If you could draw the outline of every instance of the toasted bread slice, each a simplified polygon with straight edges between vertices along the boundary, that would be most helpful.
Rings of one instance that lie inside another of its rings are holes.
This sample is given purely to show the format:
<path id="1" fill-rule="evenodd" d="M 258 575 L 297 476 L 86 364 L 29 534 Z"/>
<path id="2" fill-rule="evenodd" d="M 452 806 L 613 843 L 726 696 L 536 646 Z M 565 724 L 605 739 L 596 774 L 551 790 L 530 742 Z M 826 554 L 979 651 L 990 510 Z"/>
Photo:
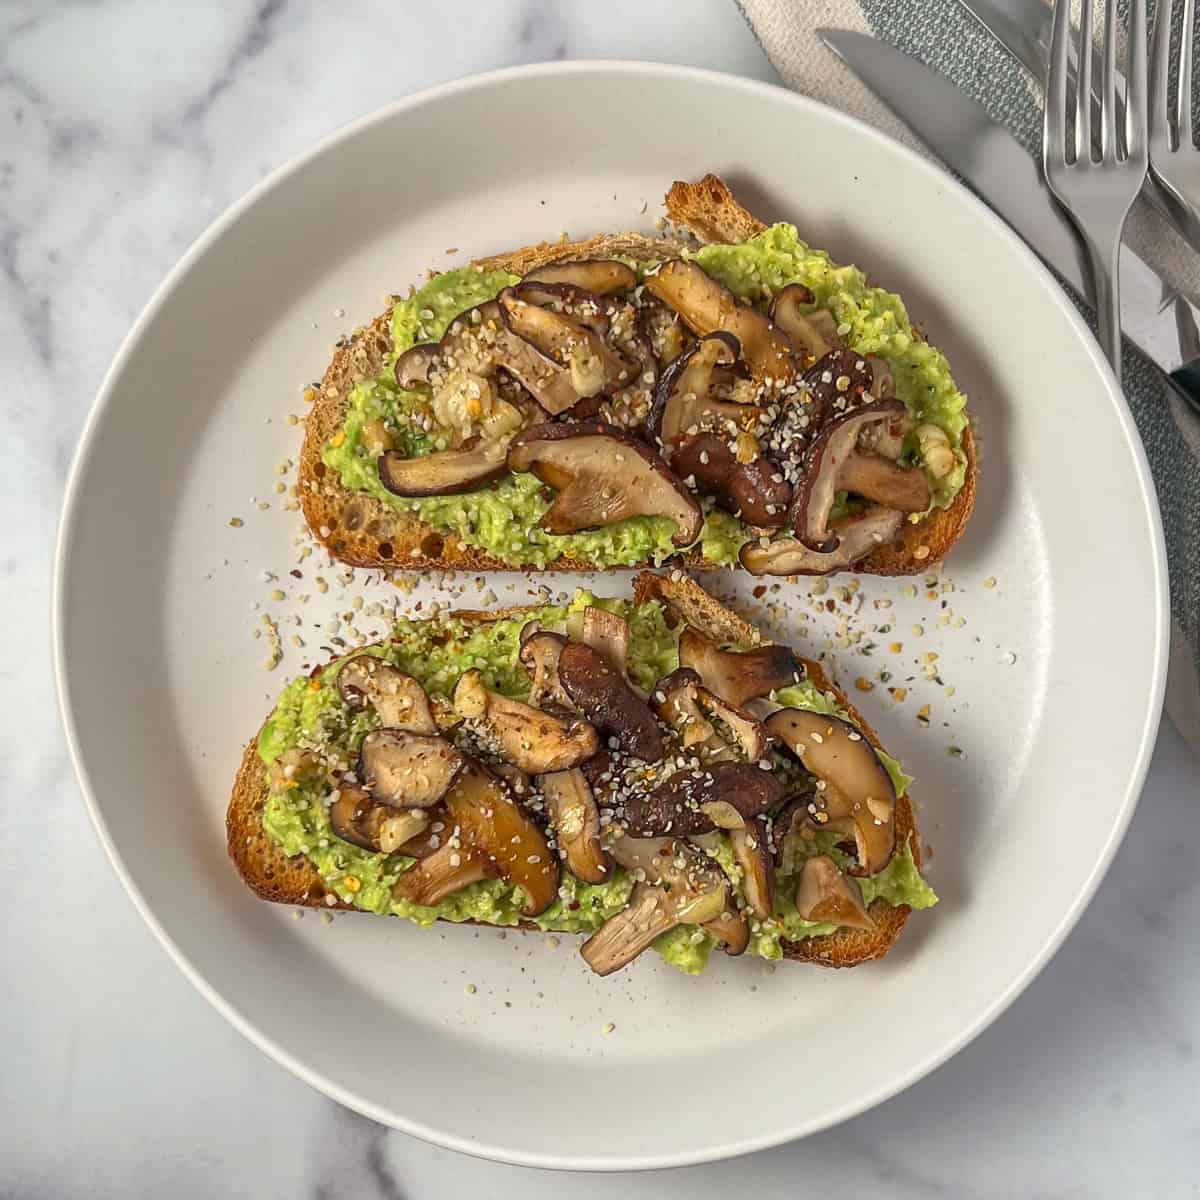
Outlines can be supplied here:
<path id="1" fill-rule="evenodd" d="M 356 382 L 380 375 L 392 347 L 390 308 L 338 349 L 320 385 L 307 421 L 299 468 L 300 499 L 309 528 L 336 558 L 352 566 L 411 570 L 512 570 L 513 565 L 439 530 L 368 495 L 347 490 L 322 461 L 322 449 L 344 424 L 347 402 Z M 961 534 L 973 509 L 978 468 L 975 442 L 969 427 L 962 442 L 967 461 L 966 483 L 948 508 L 936 510 L 916 525 L 905 523 L 897 541 L 878 548 L 854 567 L 856 572 L 883 576 L 919 573 L 944 557 Z M 705 242 L 740 242 L 760 233 L 766 226 L 739 204 L 723 181 L 711 173 L 697 183 L 675 182 L 665 198 L 669 220 Z M 689 246 L 681 240 L 624 234 L 601 236 L 578 242 L 544 243 L 476 261 L 477 267 L 523 274 L 549 263 L 601 257 L 623 256 L 645 261 L 679 256 Z M 550 571 L 595 570 L 595 564 L 564 555 L 542 569 Z M 692 571 L 720 569 L 695 550 L 672 560 Z"/>
<path id="2" fill-rule="evenodd" d="M 246 745 L 235 781 L 226 819 L 228 852 L 247 885 L 263 899 L 286 904 L 335 909 L 352 909 L 333 892 L 327 890 L 315 868 L 302 856 L 287 859 L 263 828 L 263 809 L 268 797 L 267 772 L 257 752 L 257 736 Z M 719 642 L 755 643 L 763 640 L 755 628 L 678 571 L 667 575 L 644 572 L 634 579 L 634 602 L 659 601 L 673 616 Z M 869 909 L 876 926 L 872 932 L 845 928 L 834 933 L 783 944 L 785 958 L 838 967 L 852 966 L 885 956 L 897 940 L 911 910 L 906 906 L 892 906 L 877 898 Z M 810 680 L 823 691 L 832 693 L 841 707 L 875 747 L 881 745 L 876 734 L 815 660 L 803 659 Z M 920 867 L 920 846 L 911 799 L 907 796 L 900 798 L 895 811 L 897 845 L 909 841 L 914 861 Z M 453 616 L 480 623 L 520 616 L 529 608 L 512 608 L 488 612 L 457 610 Z M 521 924 L 521 929 L 536 930 L 533 924 Z"/>

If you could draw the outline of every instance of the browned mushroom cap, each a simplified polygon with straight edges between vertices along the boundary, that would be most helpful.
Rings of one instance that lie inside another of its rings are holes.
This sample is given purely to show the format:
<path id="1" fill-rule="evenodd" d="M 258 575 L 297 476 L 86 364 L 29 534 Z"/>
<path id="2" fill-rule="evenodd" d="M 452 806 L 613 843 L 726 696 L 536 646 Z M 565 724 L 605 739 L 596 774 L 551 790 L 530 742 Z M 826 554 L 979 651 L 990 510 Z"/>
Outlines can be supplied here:
<path id="1" fill-rule="evenodd" d="M 559 861 L 539 828 L 512 798 L 499 778 L 476 760 L 470 759 L 454 787 L 447 796 L 447 807 L 460 832 L 459 837 L 464 847 L 491 860 L 503 876 L 521 888 L 526 898 L 521 910 L 525 916 L 536 916 L 550 906 L 556 897 L 560 878 Z"/>
<path id="2" fill-rule="evenodd" d="M 471 884 L 500 875 L 499 867 L 484 854 L 445 842 L 401 876 L 391 890 L 394 898 L 422 906 L 435 906 L 448 896 Z"/>
<path id="3" fill-rule="evenodd" d="M 875 925 L 865 906 L 859 885 L 853 880 L 845 877 L 831 858 L 825 855 L 816 855 L 806 860 L 802 871 L 795 902 L 799 916 L 805 920 L 873 931 Z"/>
<path id="4" fill-rule="evenodd" d="M 831 528 L 838 538 L 837 548 L 829 553 L 814 551 L 797 539 L 783 538 L 764 543 L 760 538 L 744 544 L 739 554 L 740 564 L 754 575 L 788 575 L 797 574 L 820 575 L 848 567 L 896 537 L 903 521 L 903 514 L 897 510 L 875 507 L 860 515 L 832 524 Z"/>
<path id="5" fill-rule="evenodd" d="M 681 667 L 693 670 L 708 690 L 732 705 L 741 706 L 750 700 L 767 696 L 772 692 L 799 682 L 804 678 L 804 668 L 788 647 L 780 645 L 762 645 L 747 651 L 726 650 L 689 625 L 679 639 L 679 659 Z"/>
<path id="6" fill-rule="evenodd" d="M 733 367 L 740 354 L 740 345 L 733 335 L 718 331 L 697 340 L 666 368 L 659 380 L 652 409 L 647 422 L 647 434 L 663 451 L 665 457 L 670 461 L 672 453 L 685 439 L 704 429 L 732 435 L 753 426 L 761 410 L 755 406 L 723 401 L 711 394 L 717 369 Z"/>
<path id="7" fill-rule="evenodd" d="M 453 695 L 454 709 L 485 747 L 507 762 L 530 774 L 540 774 L 570 769 L 579 765 L 600 749 L 596 730 L 589 722 L 577 717 L 562 719 L 526 704 L 489 691 L 477 669 L 472 669 L 461 675 Z"/>
<path id="8" fill-rule="evenodd" d="M 333 832 L 338 838 L 370 851 L 378 849 L 367 834 L 358 827 L 358 817 L 376 803 L 364 789 L 344 784 L 340 787 L 338 797 L 329 809 L 330 824 Z"/>
<path id="9" fill-rule="evenodd" d="M 773 818 L 771 834 L 775 849 L 775 860 L 777 867 L 785 862 L 787 840 L 793 833 L 806 829 L 813 830 L 813 825 L 807 824 L 810 814 L 808 806 L 816 804 L 809 794 L 803 793 L 789 799 Z"/>
<path id="10" fill-rule="evenodd" d="M 799 709 L 782 708 L 768 718 L 767 727 L 793 752 L 805 768 L 818 779 L 816 824 L 819 828 L 854 834 L 859 864 L 847 873 L 855 875 L 874 875 L 886 867 L 895 850 L 895 814 L 896 794 L 891 778 L 870 742 L 850 723 L 839 718 Z"/>
<path id="11" fill-rule="evenodd" d="M 557 489 L 559 494 L 542 519 L 541 527 L 551 534 L 567 534 L 606 526 L 637 516 L 662 516 L 672 518 L 678 527 L 671 540 L 676 547 L 687 547 L 699 536 L 704 518 L 697 502 L 658 454 L 616 427 L 599 421 L 534 426 L 517 435 L 509 447 L 508 466 L 512 471 L 531 471 L 543 482 Z"/>
<path id="12" fill-rule="evenodd" d="M 401 388 L 408 389 L 428 383 L 432 372 L 434 372 L 440 359 L 441 348 L 438 342 L 416 344 L 398 356 L 394 369 L 395 380 Z"/>
<path id="13" fill-rule="evenodd" d="M 793 491 L 777 464 L 761 454 L 749 463 L 740 462 L 726 439 L 715 434 L 700 434 L 684 441 L 672 455 L 672 467 L 679 476 L 702 493 L 714 496 L 720 506 L 748 524 L 763 528 L 777 528 L 787 524 Z"/>
<path id="14" fill-rule="evenodd" d="M 738 340 L 747 363 L 756 378 L 788 382 L 796 375 L 789 338 L 767 318 L 748 305 L 740 303 L 733 294 L 708 275 L 695 262 L 673 260 L 664 264 L 658 272 L 645 278 L 646 289 L 678 312 L 693 333 L 702 336 L 721 330 L 733 334 Z"/>
<path id="15" fill-rule="evenodd" d="M 537 281 L 572 285 L 601 296 L 634 288 L 637 282 L 636 274 L 630 267 L 616 260 L 608 259 L 589 259 L 569 262 L 555 263 L 540 267 L 524 276 L 524 282 Z"/>
<path id="16" fill-rule="evenodd" d="M 628 833 L 638 837 L 652 837 L 662 835 L 690 836 L 710 832 L 717 828 L 738 828 L 775 807 L 783 796 L 781 786 L 773 773 L 751 763 L 722 761 L 698 769 L 688 768 L 677 771 L 648 793 L 635 793 L 625 798 L 624 819 Z"/>
<path id="17" fill-rule="evenodd" d="M 729 835 L 735 860 L 742 869 L 741 885 L 748 905 L 755 916 L 762 920 L 768 919 L 772 914 L 774 902 L 774 862 L 770 850 L 765 818 L 761 816 L 741 827 L 730 830 Z"/>
<path id="18" fill-rule="evenodd" d="M 389 854 L 406 852 L 405 847 L 424 832 L 430 824 L 429 812 L 422 809 L 397 809 L 377 802 L 365 789 L 344 783 L 339 790 L 338 797 L 330 807 L 330 821 L 332 830 L 337 837 L 368 850 Z"/>
<path id="19" fill-rule="evenodd" d="M 337 682 L 340 697 L 351 709 L 359 709 L 369 705 L 374 708 L 382 726 L 407 732 L 431 735 L 438 733 L 438 727 L 427 694 L 415 679 L 374 655 L 360 654 L 344 663 L 338 673 Z"/>
<path id="20" fill-rule="evenodd" d="M 602 884 L 610 875 L 611 863 L 601 844 L 599 811 L 589 784 L 581 770 L 574 770 L 541 775 L 537 781 L 543 793 L 560 850 L 563 854 L 567 869 L 576 877 L 590 884 Z"/>
<path id="21" fill-rule="evenodd" d="M 395 807 L 416 808 L 431 807 L 442 799 L 454 783 L 463 766 L 463 755 L 443 737 L 415 734 L 393 729 L 377 729 L 363 739 L 357 772 L 374 801 Z"/>
<path id="22" fill-rule="evenodd" d="M 770 746 L 770 739 L 764 726 L 749 713 L 727 702 L 704 686 L 697 672 L 687 668 L 680 668 L 657 682 L 651 697 L 659 717 L 675 729 L 684 748 L 698 753 L 708 762 L 740 757 L 756 763 L 764 759 Z M 732 737 L 723 736 L 712 723 L 719 721 Z"/>
<path id="23" fill-rule="evenodd" d="M 409 457 L 396 450 L 386 451 L 377 461 L 380 483 L 393 494 L 408 497 L 418 497 L 456 494 L 476 490 L 498 479 L 507 473 L 506 459 L 508 444 L 504 439 L 472 438 L 460 448 Z"/>
<path id="24" fill-rule="evenodd" d="M 776 294 L 769 312 L 770 318 L 792 341 L 799 350 L 812 359 L 819 359 L 842 346 L 841 340 L 836 331 L 836 321 L 827 310 L 812 309 L 814 298 L 812 292 L 804 285 L 790 284 Z"/>
<path id="25" fill-rule="evenodd" d="M 699 706 L 700 677 L 694 672 L 681 667 L 658 681 L 651 696 L 657 715 L 674 730 L 685 750 L 709 744 L 717 734 Z"/>
<path id="26" fill-rule="evenodd" d="M 562 686 L 558 673 L 559 657 L 568 640 L 563 635 L 542 629 L 539 622 L 531 621 L 522 628 L 520 635 L 519 660 L 531 678 L 529 702 L 534 708 L 542 708 L 549 705 L 569 711 L 574 706 Z"/>
<path id="27" fill-rule="evenodd" d="M 501 292 L 498 299 L 502 317 L 509 331 L 534 346 L 540 353 L 569 371 L 572 386 L 581 398 L 612 393 L 633 383 L 638 377 L 638 366 L 612 346 L 607 339 L 611 324 L 603 298 L 566 284 L 542 283 L 523 283 Z"/>
<path id="28" fill-rule="evenodd" d="M 579 371 L 595 373 L 597 361 L 603 366 L 604 384 L 598 393 L 586 394 L 571 410 L 572 419 L 582 420 L 605 414 L 602 418 L 627 429 L 642 425 L 658 376 L 658 363 L 640 311 L 631 303 L 619 301 L 567 284 L 529 282 L 517 286 L 514 295 L 589 329 L 601 342 L 590 342 L 595 356 L 580 350 L 581 360 L 571 364 L 571 351 L 577 348 L 577 339 L 560 329 L 556 331 L 552 323 L 533 316 L 532 320 L 543 330 L 541 339 L 529 333 L 544 350 L 570 367 L 573 381 Z"/>
<path id="29" fill-rule="evenodd" d="M 591 969 L 601 976 L 611 974 L 637 957 L 661 935 L 680 924 L 703 924 L 720 917 L 727 907 L 729 890 L 725 876 L 705 855 L 684 841 L 658 839 L 645 841 L 621 837 L 613 847 L 613 858 L 642 881 L 636 882 L 627 908 L 609 919 L 582 947 L 581 953 Z"/>
<path id="30" fill-rule="evenodd" d="M 795 486 L 807 469 L 807 450 L 816 436 L 835 418 L 876 403 L 871 393 L 872 370 L 868 359 L 854 350 L 834 350 L 804 370 L 796 390 L 781 398 L 776 417 L 763 439 L 767 455 L 779 463 L 787 480 Z"/>
<path id="31" fill-rule="evenodd" d="M 569 642 L 560 653 L 558 668 L 560 683 L 575 707 L 584 712 L 603 738 L 631 757 L 647 762 L 659 762 L 665 753 L 662 733 L 649 706 L 631 687 L 625 678 L 600 651 L 581 642 Z"/>
<path id="32" fill-rule="evenodd" d="M 572 407 L 581 397 L 572 385 L 569 371 L 540 352 L 535 346 L 512 333 L 504 326 L 498 301 L 490 301 L 461 315 L 452 322 L 441 342 L 416 345 L 398 357 L 395 369 L 397 382 L 404 388 L 434 384 L 448 372 L 448 363 L 454 363 L 454 369 L 489 378 L 501 369 L 522 385 L 546 412 L 556 415 Z"/>
<path id="33" fill-rule="evenodd" d="M 485 377 L 493 374 L 496 368 L 496 342 L 503 334 L 498 305 L 493 301 L 461 313 L 447 328 L 440 342 L 418 343 L 399 355 L 394 366 L 394 375 L 398 386 L 407 389 L 432 384 L 439 376 L 446 373 L 448 363 L 453 362 L 457 368 Z"/>
<path id="34" fill-rule="evenodd" d="M 704 930 L 723 944 L 724 952 L 730 956 L 739 956 L 745 952 L 748 946 L 750 934 L 749 924 L 744 914 L 731 908 L 702 926 Z"/>
<path id="35" fill-rule="evenodd" d="M 758 406 L 719 400 L 712 392 L 718 371 L 725 376 L 741 351 L 736 337 L 718 331 L 697 341 L 671 364 L 661 378 L 647 424 L 647 434 L 661 449 L 672 470 L 698 491 L 715 496 L 723 507 L 751 524 L 774 528 L 785 523 L 793 491 L 777 467 L 758 452 L 758 442 L 749 432 L 763 412 Z M 757 455 L 746 462 L 748 454 Z"/>
<path id="36" fill-rule="evenodd" d="M 455 368 L 486 377 L 495 373 L 501 351 L 508 348 L 498 305 L 493 300 L 462 313 L 449 324 L 440 342 L 418 344 L 399 355 L 393 372 L 399 386 L 406 389 L 435 382 L 438 376 L 446 373 L 451 362 Z"/>
<path id="37" fill-rule="evenodd" d="M 852 491 L 845 477 L 847 465 L 862 457 L 855 447 L 864 428 L 878 422 L 886 422 L 905 411 L 900 400 L 875 402 L 831 419 L 813 441 L 805 455 L 805 470 L 795 490 L 790 522 L 797 537 L 812 549 L 827 554 L 837 548 L 837 534 L 830 529 L 829 518 L 839 491 Z M 929 488 L 919 470 L 907 471 L 879 457 L 865 469 L 857 472 L 857 481 L 904 503 L 906 507 L 891 502 L 887 506 L 904 511 L 922 511 L 929 504 Z M 917 486 L 913 488 L 903 476 L 910 476 Z"/>

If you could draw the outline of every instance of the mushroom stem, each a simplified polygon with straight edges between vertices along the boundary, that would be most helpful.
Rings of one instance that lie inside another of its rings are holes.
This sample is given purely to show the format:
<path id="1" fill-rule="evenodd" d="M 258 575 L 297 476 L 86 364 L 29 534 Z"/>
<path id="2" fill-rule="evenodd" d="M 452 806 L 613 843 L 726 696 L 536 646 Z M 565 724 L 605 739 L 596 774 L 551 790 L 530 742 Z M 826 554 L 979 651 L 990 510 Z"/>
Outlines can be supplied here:
<path id="1" fill-rule="evenodd" d="M 848 492 L 854 493 L 874 502 L 905 513 L 925 512 L 931 501 L 931 490 L 923 472 L 914 468 L 902 468 L 893 461 L 879 455 L 856 452 L 843 465 L 840 475 L 840 486 Z"/>
<path id="2" fill-rule="evenodd" d="M 680 637 L 679 646 L 680 666 L 695 671 L 707 689 L 731 705 L 738 706 L 799 682 L 804 678 L 804 668 L 787 646 L 765 644 L 746 651 L 732 651 L 724 649 L 689 625 Z"/>
<path id="3" fill-rule="evenodd" d="M 855 875 L 874 875 L 888 865 L 895 850 L 895 819 L 896 792 L 891 778 L 870 742 L 851 724 L 840 718 L 801 709 L 783 708 L 768 718 L 767 727 L 789 748 L 808 772 L 817 778 L 819 810 L 815 818 L 819 828 L 854 834 L 859 864 L 847 873 Z"/>
<path id="4" fill-rule="evenodd" d="M 747 362 L 756 377 L 788 382 L 796 373 L 790 340 L 777 326 L 750 306 L 739 302 L 733 294 L 711 277 L 696 263 L 678 259 L 666 263 L 645 281 L 646 289 L 677 312 L 692 331 L 700 337 L 724 330 L 737 338 Z"/>
<path id="5" fill-rule="evenodd" d="M 575 877 L 587 883 L 598 884 L 607 880 L 611 871 L 611 863 L 601 844 L 599 811 L 587 779 L 579 769 L 541 775 L 537 780 L 545 798 L 560 850 L 564 855 L 567 868 Z"/>
<path id="6" fill-rule="evenodd" d="M 584 612 L 581 636 L 582 642 L 597 651 L 624 677 L 626 673 L 627 659 L 631 634 L 629 623 L 621 615 L 593 605 L 587 607 Z"/>
<path id="7" fill-rule="evenodd" d="M 702 925 L 721 917 L 728 905 L 730 887 L 723 873 L 704 854 L 686 842 L 669 839 L 643 839 L 622 837 L 611 848 L 615 860 L 638 877 L 628 907 L 608 920 L 583 946 L 582 955 L 596 974 L 607 975 L 625 965 L 652 944 L 657 937 L 680 924 Z"/>
<path id="8" fill-rule="evenodd" d="M 635 885 L 626 908 L 606 921 L 582 946 L 580 954 L 597 975 L 606 976 L 622 968 L 652 945 L 657 938 L 681 923 L 667 892 L 661 887 L 640 883 Z"/>
<path id="9" fill-rule="evenodd" d="M 581 718 L 572 716 L 564 720 L 531 706 L 490 691 L 485 685 L 479 669 L 470 669 L 461 676 L 454 690 L 453 701 L 455 711 L 469 723 L 468 727 L 498 756 L 529 774 L 539 774 L 572 769 L 597 753 L 600 745 L 595 727 Z"/>
<path id="10" fill-rule="evenodd" d="M 484 855 L 454 846 L 447 842 L 403 874 L 392 888 L 393 897 L 421 906 L 434 906 L 453 893 L 471 884 L 487 878 L 496 878 L 500 872 Z"/>
<path id="11" fill-rule="evenodd" d="M 593 421 L 536 425 L 515 436 L 508 453 L 508 468 L 515 472 L 531 472 L 559 493 L 541 520 L 542 528 L 555 536 L 604 527 L 638 516 L 661 516 L 673 519 L 677 527 L 671 542 L 680 549 L 689 545 L 700 535 L 704 516 L 697 501 L 656 452 L 618 427 L 603 422 Z"/>

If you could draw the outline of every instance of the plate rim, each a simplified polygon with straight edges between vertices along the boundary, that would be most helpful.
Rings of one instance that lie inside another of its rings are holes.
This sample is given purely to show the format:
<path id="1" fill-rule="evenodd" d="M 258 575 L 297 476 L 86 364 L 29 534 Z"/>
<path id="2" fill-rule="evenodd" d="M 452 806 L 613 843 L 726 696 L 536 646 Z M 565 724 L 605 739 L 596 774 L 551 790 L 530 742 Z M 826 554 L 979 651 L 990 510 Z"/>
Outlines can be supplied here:
<path id="1" fill-rule="evenodd" d="M 371 1120 L 459 1153 L 514 1165 L 556 1170 L 607 1171 L 653 1170 L 709 1163 L 766 1150 L 833 1127 L 896 1096 L 942 1065 L 987 1029 L 1043 970 L 1085 911 L 1108 870 L 1132 820 L 1150 764 L 1161 718 L 1166 683 L 1169 607 L 1165 539 L 1160 510 L 1146 454 L 1128 404 L 1093 335 L 1068 294 L 1024 241 L 978 197 L 941 166 L 869 123 L 788 88 L 712 69 L 643 60 L 598 59 L 526 64 L 469 75 L 417 91 L 342 124 L 270 172 L 224 210 L 199 235 L 161 281 L 120 344 L 85 418 L 68 473 L 53 557 L 51 609 L 53 670 L 59 711 L 75 776 L 93 827 L 114 870 L 137 910 L 170 958 L 199 992 L 239 1033 L 270 1058 L 322 1094 Z M 737 91 L 770 103 L 783 103 L 852 129 L 923 174 L 954 190 L 981 221 L 1005 238 L 1009 251 L 1049 290 L 1099 372 L 1131 456 L 1152 541 L 1151 550 L 1154 618 L 1151 696 L 1117 818 L 1097 860 L 1062 917 L 1026 966 L 966 1028 L 897 1076 L 821 1117 L 727 1144 L 645 1155 L 564 1157 L 509 1149 L 453 1131 L 434 1128 L 361 1098 L 288 1052 L 212 985 L 167 932 L 133 880 L 103 816 L 81 752 L 66 658 L 65 588 L 84 477 L 98 432 L 126 365 L 138 349 L 146 330 L 194 265 L 243 213 L 313 160 L 342 142 L 403 113 L 456 95 L 517 81 L 619 72 L 653 81 L 670 79 Z"/>

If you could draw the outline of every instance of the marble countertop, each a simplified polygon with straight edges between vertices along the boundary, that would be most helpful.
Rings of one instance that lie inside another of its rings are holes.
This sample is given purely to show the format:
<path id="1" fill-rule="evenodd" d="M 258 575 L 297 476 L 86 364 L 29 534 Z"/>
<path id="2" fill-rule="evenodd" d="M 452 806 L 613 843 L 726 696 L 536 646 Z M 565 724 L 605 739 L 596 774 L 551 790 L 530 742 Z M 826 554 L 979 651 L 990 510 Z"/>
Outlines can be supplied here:
<path id="1" fill-rule="evenodd" d="M 730 0 L 619 0 L 587 5 L 517 0 L 331 5 L 295 0 L 239 0 L 213 6 L 114 0 L 86 4 L 12 0 L 0 9 L 0 387 L 9 432 L 0 484 L 6 520 L 0 580 L 12 653 L 5 668 L 0 869 L 5 882 L 0 1022 L 6 1033 L 0 1088 L 0 1196 L 140 1196 L 520 1196 L 637 1197 L 825 1194 L 909 1197 L 1195 1195 L 1200 1171 L 1200 974 L 1193 931 L 1200 926 L 1196 811 L 1200 771 L 1173 730 L 1164 725 L 1140 808 L 1114 866 L 1091 907 L 1053 962 L 1003 1017 L 959 1056 L 898 1098 L 821 1136 L 736 1162 L 638 1177 L 563 1176 L 484 1163 L 431 1147 L 343 1110 L 276 1066 L 234 1032 L 171 964 L 122 891 L 88 822 L 64 748 L 48 666 L 49 568 L 62 488 L 77 434 L 110 356 L 163 275 L 204 226 L 263 175 L 345 121 L 429 84 L 502 65 L 564 57 L 659 58 L 773 80 L 774 74 Z"/>

